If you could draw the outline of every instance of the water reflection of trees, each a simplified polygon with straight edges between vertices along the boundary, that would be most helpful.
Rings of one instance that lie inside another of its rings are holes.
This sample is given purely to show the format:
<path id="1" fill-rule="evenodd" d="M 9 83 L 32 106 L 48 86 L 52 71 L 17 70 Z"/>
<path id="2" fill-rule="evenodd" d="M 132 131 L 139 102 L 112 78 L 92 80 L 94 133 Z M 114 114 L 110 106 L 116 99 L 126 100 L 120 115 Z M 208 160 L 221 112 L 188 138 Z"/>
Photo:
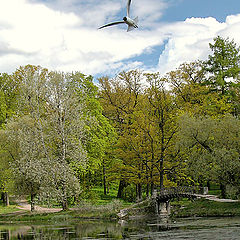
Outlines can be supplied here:
<path id="1" fill-rule="evenodd" d="M 122 239 L 124 235 L 122 233 L 122 229 L 120 225 L 116 222 L 89 221 L 89 222 L 80 223 L 70 226 L 66 225 L 61 226 L 57 225 L 39 226 L 15 226 L 17 227 L 4 226 L 4 230 L 0 230 L 0 239 L 6 240 L 11 239 L 11 240 L 20 239 L 28 240 L 29 239 L 39 240 L 46 239 L 57 239 L 61 240 L 72 239 L 82 239 L 83 237 L 102 238 L 109 238 Z"/>

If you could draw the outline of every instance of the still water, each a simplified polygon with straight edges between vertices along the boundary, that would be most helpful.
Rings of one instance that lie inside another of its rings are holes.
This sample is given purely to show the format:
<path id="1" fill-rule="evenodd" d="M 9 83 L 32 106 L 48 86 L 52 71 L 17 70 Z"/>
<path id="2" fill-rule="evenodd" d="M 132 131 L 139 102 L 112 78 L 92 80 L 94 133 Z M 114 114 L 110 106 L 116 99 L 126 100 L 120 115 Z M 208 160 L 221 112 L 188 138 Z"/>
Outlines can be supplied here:
<path id="1" fill-rule="evenodd" d="M 240 239 L 240 218 L 197 218 L 177 219 L 176 221 L 172 221 L 165 219 L 160 220 L 158 219 L 152 218 L 150 219 L 138 220 L 126 222 L 124 221 L 90 221 L 77 221 L 69 223 L 65 222 L 57 222 L 53 225 L 41 224 L 43 225 L 28 225 L 2 224 L 0 226 L 0 239 L 37 239 L 57 240 L 78 239 L 82 239 L 86 240 L 93 239 L 167 239 L 171 240 L 186 239 L 203 239 L 230 240 Z"/>

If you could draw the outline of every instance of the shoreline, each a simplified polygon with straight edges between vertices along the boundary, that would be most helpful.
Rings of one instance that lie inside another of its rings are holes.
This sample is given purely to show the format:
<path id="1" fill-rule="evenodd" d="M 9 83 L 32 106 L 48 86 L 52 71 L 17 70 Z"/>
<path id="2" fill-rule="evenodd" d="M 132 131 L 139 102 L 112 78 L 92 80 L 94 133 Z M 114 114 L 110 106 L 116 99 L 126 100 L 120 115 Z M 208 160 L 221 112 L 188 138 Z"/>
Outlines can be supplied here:
<path id="1" fill-rule="evenodd" d="M 152 210 L 149 205 L 134 204 L 127 208 L 115 208 L 109 209 L 104 206 L 92 206 L 88 208 L 81 207 L 69 209 L 68 211 L 63 211 L 59 209 L 49 208 L 44 208 L 38 207 L 38 211 L 30 212 L 26 206 L 21 210 L 8 213 L 0 214 L 0 222 L 13 222 L 26 221 L 30 222 L 39 221 L 72 220 L 80 219 L 78 220 L 118 220 L 125 219 L 127 220 L 143 218 L 149 216 L 156 216 Z M 231 217 L 240 216 L 240 202 L 235 200 L 231 201 L 216 201 L 201 198 L 193 201 L 185 200 L 180 201 L 171 203 L 171 213 L 169 217 L 174 219 L 177 218 L 200 217 Z M 119 216 L 119 212 L 127 211 L 127 215 L 123 217 L 123 218 Z"/>

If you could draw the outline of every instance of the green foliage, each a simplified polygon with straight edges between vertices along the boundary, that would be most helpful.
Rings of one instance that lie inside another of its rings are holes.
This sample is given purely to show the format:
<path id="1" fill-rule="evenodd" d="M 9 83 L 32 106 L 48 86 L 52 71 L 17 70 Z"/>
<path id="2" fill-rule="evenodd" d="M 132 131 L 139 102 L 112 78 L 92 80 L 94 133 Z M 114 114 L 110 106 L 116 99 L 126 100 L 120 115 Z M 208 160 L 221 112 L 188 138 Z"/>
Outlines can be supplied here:
<path id="1" fill-rule="evenodd" d="M 19 93 L 19 81 L 14 79 L 13 77 L 5 73 L 0 73 L 0 128 L 4 127 L 3 126 L 10 117 L 15 113 L 16 109 L 16 97 Z"/>
<path id="2" fill-rule="evenodd" d="M 87 76 L 79 72 L 72 73 L 52 72 L 39 66 L 28 65 L 20 68 L 10 75 L 2 73 L 0 77 L 0 184 L 2 192 L 13 193 L 13 185 L 17 186 L 18 192 L 27 193 L 39 198 L 53 199 L 53 202 L 60 201 L 65 204 L 74 202 L 80 196 L 95 199 L 102 202 L 111 200 L 113 196 L 107 194 L 107 189 L 119 184 L 119 189 L 114 194 L 132 201 L 150 195 L 156 185 L 163 187 L 182 185 L 203 184 L 210 179 L 220 185 L 223 192 L 232 197 L 238 197 L 240 171 L 239 132 L 240 87 L 239 83 L 240 63 L 239 48 L 234 41 L 217 37 L 210 46 L 212 53 L 205 62 L 182 63 L 177 70 L 168 73 L 163 77 L 158 73 L 144 73 L 138 70 L 118 73 L 114 78 L 103 77 L 99 79 L 99 88 L 95 84 L 92 76 Z M 102 186 L 102 192 L 88 190 L 94 186 Z"/>
<path id="3" fill-rule="evenodd" d="M 6 214 L 9 214 L 14 213 L 19 211 L 23 211 L 20 209 L 16 207 L 18 206 L 14 205 L 6 206 L 2 204 L 0 204 L 0 218 L 2 214 L 4 218 L 5 213 Z"/>
<path id="4" fill-rule="evenodd" d="M 2 215 L 0 213 L 0 220 L 5 221 L 10 221 L 29 222 L 33 223 L 45 221 L 54 223 L 55 222 L 62 222 L 66 221 L 70 222 L 80 218 L 85 219 L 113 219 L 117 219 L 117 214 L 121 208 L 125 207 L 121 201 L 117 200 L 115 200 L 103 205 L 98 205 L 85 201 L 80 202 L 78 206 L 75 207 L 75 210 L 62 211 L 54 213 L 50 213 L 26 212 L 23 214 L 17 214 L 15 210 L 20 210 L 15 208 L 15 206 L 8 207 L 4 207 L 2 213 L 14 213 L 16 214 Z M 0 211 L 2 209 L 0 205 Z"/>
<path id="5" fill-rule="evenodd" d="M 4 92 L 0 90 L 0 126 L 3 125 L 4 122 L 5 124 L 7 112 L 7 104 L 6 104 Z"/>
<path id="6" fill-rule="evenodd" d="M 224 38 L 218 36 L 218 37 L 214 39 L 214 43 L 209 45 L 213 53 L 209 57 L 205 63 L 205 67 L 206 71 L 210 73 L 210 75 L 207 80 L 205 84 L 209 85 L 211 91 L 215 91 L 223 98 L 227 99 L 228 102 L 231 102 L 232 106 L 231 112 L 236 115 L 239 114 L 239 85 L 240 63 L 240 49 L 234 41 L 234 40 L 230 41 L 229 38 L 224 39 Z"/>
<path id="7" fill-rule="evenodd" d="M 187 152 L 188 150 L 187 159 L 189 174 L 197 181 L 203 182 L 209 180 L 216 181 L 224 186 L 228 184 L 239 187 L 240 165 L 239 159 L 240 155 L 239 149 L 240 138 L 239 140 L 240 132 L 240 120 L 230 115 L 227 115 L 219 119 L 205 118 L 196 118 L 184 115 L 181 120 L 180 125 L 179 140 L 178 144 Z"/>
<path id="8" fill-rule="evenodd" d="M 67 200 L 79 190 L 79 183 L 71 167 L 78 167 L 85 164 L 86 154 L 83 146 L 85 141 L 84 126 L 86 125 L 84 116 L 81 116 L 83 109 L 84 102 L 77 93 L 78 86 L 72 84 L 72 75 L 48 71 L 39 67 L 28 65 L 17 70 L 13 77 L 22 80 L 19 89 L 17 116 L 8 123 L 5 130 L 6 140 L 5 149 L 9 152 L 12 162 L 11 166 L 15 173 L 17 184 L 21 193 L 28 193 L 34 197 L 40 194 L 50 196 L 56 198 L 66 205 Z"/>
<path id="9" fill-rule="evenodd" d="M 175 207 L 173 213 L 172 212 L 173 217 L 190 217 L 194 216 L 199 217 L 206 217 L 235 216 L 240 216 L 240 207 L 239 203 L 235 202 L 219 202 L 202 199 L 198 200 L 196 200 L 191 202 L 187 201 L 181 202 L 181 208 L 179 205 Z"/>
<path id="10" fill-rule="evenodd" d="M 233 82 L 231 81 L 227 81 L 229 77 L 235 79 L 239 76 L 240 70 L 240 57 L 239 48 L 234 41 L 230 41 L 229 38 L 225 39 L 219 36 L 214 39 L 214 44 L 209 44 L 213 54 L 209 55 L 209 59 L 206 63 L 206 70 L 214 75 L 210 78 L 210 82 L 216 90 L 220 90 L 223 95 L 227 93 L 229 89 Z"/>

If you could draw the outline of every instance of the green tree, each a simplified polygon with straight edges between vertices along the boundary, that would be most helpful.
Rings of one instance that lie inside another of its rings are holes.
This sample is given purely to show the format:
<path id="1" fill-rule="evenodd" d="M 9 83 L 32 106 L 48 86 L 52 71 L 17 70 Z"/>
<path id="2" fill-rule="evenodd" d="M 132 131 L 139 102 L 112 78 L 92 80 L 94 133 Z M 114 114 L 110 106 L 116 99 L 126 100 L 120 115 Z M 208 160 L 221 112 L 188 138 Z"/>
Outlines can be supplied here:
<path id="1" fill-rule="evenodd" d="M 219 36 L 214 39 L 214 44 L 209 44 L 212 51 L 212 55 L 209 55 L 208 59 L 205 63 L 205 70 L 211 74 L 206 83 L 210 86 L 211 90 L 219 93 L 221 97 L 227 97 L 228 101 L 232 103 L 232 113 L 238 114 L 239 110 L 239 85 L 240 63 L 240 49 L 234 41 L 234 40 L 229 41 L 229 37 L 225 39 Z"/>
<path id="2" fill-rule="evenodd" d="M 179 143 L 188 154 L 185 160 L 187 163 L 189 173 L 195 181 L 201 184 L 209 180 L 217 181 L 221 185 L 222 195 L 225 199 L 226 195 L 226 185 L 234 186 L 239 188 L 239 181 L 238 181 L 240 172 L 239 169 L 239 125 L 240 123 L 238 119 L 230 115 L 227 115 L 219 119 L 214 119 L 207 117 L 197 118 L 186 115 L 181 118 L 180 124 L 179 139 L 178 145 Z"/>
<path id="3" fill-rule="evenodd" d="M 0 185 L 0 189 L 2 193 L 2 196 L 4 204 L 7 206 L 9 205 L 9 194 L 14 193 L 14 180 L 13 173 L 11 168 L 10 163 L 11 158 L 10 158 L 9 154 L 4 147 L 6 139 L 3 134 L 3 130 L 0 130 L 0 139 L 1 137 L 0 144 Z"/>
<path id="4" fill-rule="evenodd" d="M 178 110 L 176 107 L 174 96 L 167 90 L 166 83 L 166 79 L 161 78 L 159 74 L 146 74 L 147 80 L 149 84 L 149 88 L 147 90 L 147 97 L 149 102 L 150 108 L 148 115 L 151 120 L 154 124 L 154 133 L 151 137 L 155 143 L 154 142 L 155 148 L 154 153 L 156 166 L 158 170 L 159 174 L 159 182 L 160 188 L 163 188 L 165 179 L 166 183 L 169 179 L 167 178 L 168 172 L 173 171 L 174 162 L 178 153 L 174 148 L 175 136 L 177 132 L 177 126 L 176 122 L 178 114 Z"/>
<path id="5" fill-rule="evenodd" d="M 19 84 L 18 81 L 14 81 L 14 79 L 9 75 L 5 73 L 0 73 L 0 130 L 5 128 L 5 125 L 7 121 L 14 113 L 16 109 L 16 97 L 18 93 L 18 88 Z M 4 202 L 7 206 L 9 203 L 9 191 L 11 194 L 13 187 L 13 180 L 11 168 L 10 169 L 9 163 L 11 160 L 8 153 L 5 148 L 5 139 L 1 132 L 0 151 L 0 184 Z"/>
<path id="6" fill-rule="evenodd" d="M 187 63 L 181 64 L 178 69 L 167 74 L 166 77 L 170 85 L 172 93 L 176 96 L 176 104 L 178 105 L 178 109 L 183 113 L 188 112 L 197 116 L 220 116 L 232 111 L 232 106 L 229 102 L 227 96 L 223 96 L 220 98 L 218 92 L 210 91 L 210 87 L 207 85 L 205 83 L 207 77 L 207 73 L 202 62 L 196 61 L 198 62 Z"/>
<path id="7" fill-rule="evenodd" d="M 77 93 L 84 102 L 83 113 L 86 119 L 86 125 L 85 130 L 88 141 L 86 143 L 86 148 L 88 159 L 86 167 L 80 171 L 80 175 L 84 182 L 88 179 L 87 185 L 91 185 L 90 181 L 94 181 L 94 176 L 100 176 L 103 184 L 104 192 L 105 196 L 107 193 L 107 172 L 108 168 L 110 168 L 112 160 L 112 146 L 115 142 L 116 134 L 114 129 L 107 118 L 103 114 L 103 109 L 100 103 L 99 98 L 99 91 L 98 86 L 94 85 L 92 76 L 87 77 L 83 74 L 77 72 L 73 77 L 73 82 L 78 86 Z"/>
<path id="8" fill-rule="evenodd" d="M 12 77 L 12 76 L 5 73 L 0 73 L 0 127 L 4 124 L 5 124 L 7 119 L 11 117 L 15 112 L 16 108 L 16 99 L 19 93 L 19 80 Z"/>
<path id="9" fill-rule="evenodd" d="M 44 68 L 29 65 L 18 69 L 13 76 L 21 81 L 20 92 L 18 103 L 18 114 L 14 122 L 18 122 L 15 134 L 22 133 L 22 137 L 9 139 L 10 144 L 17 139 L 18 149 L 18 154 L 14 157 L 13 168 L 17 175 L 21 176 L 19 183 L 25 182 L 26 186 L 32 195 L 32 202 L 34 202 L 34 197 L 41 192 L 47 191 L 51 193 L 55 198 L 61 202 L 64 210 L 68 208 L 68 199 L 73 195 L 79 191 L 79 182 L 74 173 L 73 169 L 75 170 L 82 167 L 87 162 L 87 155 L 84 146 L 86 139 L 85 123 L 86 119 L 83 112 L 85 102 L 78 94 L 79 87 L 73 82 L 74 74 L 68 74 L 53 72 L 49 72 Z M 37 180 L 42 178 L 41 182 Z M 21 174 L 24 170 L 25 174 Z M 29 180 L 32 184 L 28 184 Z"/>
<path id="10" fill-rule="evenodd" d="M 118 197 L 122 197 L 124 187 L 125 187 L 130 183 L 138 184 L 136 179 L 139 179 L 139 174 L 137 174 L 139 166 L 139 157 L 136 152 L 134 153 L 135 142 L 131 142 L 131 144 L 129 144 L 134 134 L 134 115 L 138 108 L 140 96 L 141 96 L 142 88 L 141 82 L 142 78 L 142 73 L 138 71 L 132 71 L 128 72 L 122 72 L 112 79 L 105 77 L 99 79 L 101 87 L 101 101 L 104 111 L 104 115 L 106 115 L 116 130 L 118 135 L 118 139 L 117 144 L 115 147 L 115 151 L 118 161 L 116 161 L 114 165 L 115 171 L 114 178 L 119 180 Z M 140 184 L 139 187 L 140 190 Z"/>
<path id="11" fill-rule="evenodd" d="M 117 173 L 120 178 L 119 191 L 127 184 L 132 184 L 136 185 L 136 196 L 141 199 L 142 188 L 145 184 L 147 195 L 149 194 L 149 190 L 153 191 L 154 184 L 162 187 L 173 184 L 176 174 L 176 169 L 180 167 L 179 161 L 175 160 L 178 158 L 178 150 L 175 150 L 174 144 L 177 127 L 176 123 L 178 112 L 175 101 L 175 98 L 166 87 L 167 83 L 165 79 L 161 78 L 159 74 L 143 74 L 138 71 L 131 71 L 127 73 L 122 73 L 113 79 L 104 78 L 100 79 L 102 90 L 103 103 L 104 111 L 118 131 L 118 141 L 116 147 L 117 157 L 121 159 L 121 163 L 115 165 Z"/>
<path id="12" fill-rule="evenodd" d="M 7 160 L 11 158 L 10 165 L 11 172 L 14 173 L 14 178 L 16 186 L 15 191 L 20 195 L 29 194 L 31 199 L 31 210 L 33 211 L 35 208 L 35 198 L 40 192 L 44 186 L 47 186 L 46 177 L 49 173 L 50 167 L 49 162 L 44 158 L 42 144 L 37 131 L 35 127 L 36 122 L 30 116 L 26 116 L 8 122 L 5 131 L 4 129 L 5 141 L 4 145 L 5 153 L 5 157 L 7 157 Z"/>

